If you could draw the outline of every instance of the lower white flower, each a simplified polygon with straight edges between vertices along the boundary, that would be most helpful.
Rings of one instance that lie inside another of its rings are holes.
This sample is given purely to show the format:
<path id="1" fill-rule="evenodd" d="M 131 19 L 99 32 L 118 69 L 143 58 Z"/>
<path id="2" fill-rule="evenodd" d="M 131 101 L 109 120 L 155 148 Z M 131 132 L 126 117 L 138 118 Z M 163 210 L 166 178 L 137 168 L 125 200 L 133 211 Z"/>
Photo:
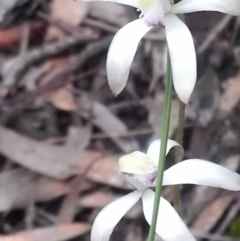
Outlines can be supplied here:
<path id="1" fill-rule="evenodd" d="M 159 152 L 160 146 L 160 140 L 155 140 L 149 147 L 147 153 L 137 152 L 124 156 L 119 159 L 119 171 L 123 173 L 128 182 L 137 189 L 137 190 L 118 199 L 109 204 L 104 208 L 100 212 L 96 218 L 93 225 L 91 235 L 91 241 L 109 241 L 110 237 L 114 228 L 124 215 L 136 204 L 138 200 L 142 199 L 144 216 L 149 224 L 151 224 L 153 208 L 154 198 L 155 193 L 149 188 L 155 186 Z M 229 190 L 236 191 L 240 190 L 240 175 L 222 166 L 207 161 L 196 159 L 191 159 L 180 162 L 164 172 L 163 185 L 187 184 L 192 184 L 205 185 L 213 187 L 223 188 Z M 177 213 L 168 201 L 161 197 L 156 229 L 156 233 L 165 241 L 195 241 L 195 239 Z M 183 149 L 174 141 L 168 139 L 167 153 L 172 147 L 176 146 L 181 149 L 181 156 L 183 153 Z"/>
<path id="2" fill-rule="evenodd" d="M 107 74 L 110 87 L 114 94 L 117 95 L 123 90 L 126 85 L 132 62 L 136 52 L 139 43 L 143 36 L 150 30 L 152 26 L 165 25 L 166 37 L 171 61 L 174 87 L 180 99 L 186 104 L 189 102 L 189 99 L 195 85 L 197 73 L 196 55 L 193 40 L 190 32 L 186 25 L 178 18 L 176 14 L 182 14 L 200 11 L 217 11 L 233 15 L 240 15 L 240 0 L 183 0 L 174 5 L 170 2 L 174 0 L 84 0 L 87 1 L 108 1 L 132 6 L 141 10 L 141 19 L 133 21 L 126 25 L 117 32 L 112 42 L 108 53 L 107 62 Z"/>

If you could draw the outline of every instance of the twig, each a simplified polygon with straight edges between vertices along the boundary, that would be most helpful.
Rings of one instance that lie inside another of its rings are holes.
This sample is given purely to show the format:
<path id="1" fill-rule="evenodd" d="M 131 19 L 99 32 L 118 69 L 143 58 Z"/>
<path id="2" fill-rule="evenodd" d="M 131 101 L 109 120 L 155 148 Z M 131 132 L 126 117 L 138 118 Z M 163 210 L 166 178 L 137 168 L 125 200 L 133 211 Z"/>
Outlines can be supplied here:
<path id="1" fill-rule="evenodd" d="M 35 213 L 34 199 L 27 208 L 26 210 L 25 219 L 24 218 L 26 229 L 28 230 L 32 229 L 34 226 L 33 224 Z"/>
<path id="2" fill-rule="evenodd" d="M 197 50 L 198 55 L 199 54 L 203 53 L 216 38 L 220 32 L 221 33 L 223 31 L 233 17 L 234 16 L 228 15 L 227 15 L 222 18 L 222 19 L 218 24 L 218 25 L 213 28 L 210 32 L 207 37 L 204 41 L 199 47 Z"/>
<path id="3" fill-rule="evenodd" d="M 103 30 L 108 32 L 115 33 L 119 30 L 119 27 L 116 27 L 101 21 L 92 19 L 91 18 L 87 18 L 82 22 L 85 24 L 95 28 Z"/>
<path id="4" fill-rule="evenodd" d="M 147 129 L 128 130 L 128 132 L 120 134 L 114 133 L 109 134 L 101 133 L 92 134 L 91 139 L 105 139 L 113 137 L 128 137 L 142 135 L 149 134 L 153 133 L 153 129 L 151 128 L 145 128 Z M 44 140 L 43 142 L 47 144 L 52 145 L 59 143 L 62 143 L 66 142 L 66 138 L 65 136 L 63 137 L 55 137 Z"/>
<path id="5" fill-rule="evenodd" d="M 53 74 L 47 84 L 40 86 L 37 90 L 22 94 L 14 98 L 1 103 L 0 107 L 6 107 L 10 106 L 19 105 L 23 106 L 23 103 L 31 100 L 35 98 L 44 94 L 62 87 L 74 81 L 84 78 L 93 73 L 95 70 L 75 76 L 71 77 L 68 76 L 74 72 L 77 72 L 84 64 L 84 63 L 95 55 L 107 49 L 112 39 L 112 36 L 101 39 L 102 40 L 89 44 L 80 54 L 68 63 L 64 69 L 60 68 L 56 70 L 54 76 Z M 15 111 L 12 107 L 11 112 Z"/>
<path id="6" fill-rule="evenodd" d="M 224 220 L 221 224 L 217 229 L 215 233 L 216 233 L 215 235 L 217 236 L 223 233 L 229 225 L 231 221 L 236 216 L 240 209 L 240 202 L 238 202 L 236 203 L 232 206 L 230 210 L 226 216 Z M 211 238 L 212 241 L 216 240 L 216 238 L 212 237 L 214 238 Z"/>
<path id="7" fill-rule="evenodd" d="M 194 229 L 191 229 L 191 231 L 193 234 L 195 236 L 200 238 L 209 239 L 216 241 L 239 241 L 240 239 L 238 238 L 229 237 L 229 236 L 220 235 L 205 233 L 202 232 Z"/>
<path id="8" fill-rule="evenodd" d="M 113 137 L 127 137 L 140 135 L 149 134 L 153 133 L 153 129 L 151 128 L 144 128 L 146 129 L 134 130 L 129 130 L 127 131 L 129 132 L 120 134 L 114 133 L 109 134 L 101 133 L 93 134 L 92 137 L 92 139 L 103 139 Z"/>
<path id="9" fill-rule="evenodd" d="M 51 214 L 44 210 L 36 207 L 35 210 L 36 215 L 35 216 L 35 221 L 36 223 L 41 225 L 43 226 L 55 224 L 57 221 L 57 217 L 55 215 Z"/>
<path id="10" fill-rule="evenodd" d="M 110 24 L 97 20 L 92 19 L 90 18 L 86 18 L 83 23 L 90 26 L 112 33 L 116 33 L 119 29 L 119 27 L 120 26 L 116 27 Z M 147 34 L 142 38 L 153 41 L 164 41 L 166 40 L 164 32 L 161 33 L 163 34 L 155 33 L 151 33 L 151 32 Z"/>
<path id="11" fill-rule="evenodd" d="M 44 95 L 63 87 L 77 80 L 80 80 L 92 74 L 94 72 L 92 71 L 91 71 L 67 78 L 66 78 L 69 73 L 69 69 L 63 69 L 62 71 L 58 71 L 56 75 L 48 82 L 37 89 L 33 91 L 29 91 L 19 95 L 14 98 L 5 101 L 4 100 L 0 106 L 0 107 L 4 108 L 12 106 L 16 106 L 20 104 L 22 106 L 33 99 L 38 97 L 42 95 Z"/>
<path id="12" fill-rule="evenodd" d="M 65 32 L 74 36 L 77 35 L 81 34 L 81 30 L 80 28 L 64 22 L 49 15 L 43 12 L 39 12 L 37 15 L 42 19 L 48 23 L 49 23 L 56 26 Z"/>
<path id="13" fill-rule="evenodd" d="M 79 197 L 81 193 L 82 187 L 82 185 L 87 174 L 95 163 L 103 158 L 104 154 L 100 157 L 93 161 L 87 166 L 82 174 L 77 176 L 72 182 L 70 185 L 71 187 L 69 194 L 68 194 L 63 203 L 59 213 L 57 223 L 60 224 L 65 223 L 69 223 L 73 221 L 75 210 L 77 206 Z"/>
<path id="14" fill-rule="evenodd" d="M 20 73 L 26 68 L 30 65 L 37 62 L 42 60 L 42 59 L 50 57 L 60 53 L 76 45 L 88 42 L 94 39 L 93 36 L 86 33 L 75 36 L 69 36 L 63 39 L 53 43 L 49 43 L 37 48 L 32 49 L 25 53 L 24 58 L 20 55 L 16 57 L 10 59 L 4 63 L 1 69 L 1 73 L 3 78 L 3 82 L 0 89 L 0 97 L 4 97 L 10 88 L 17 82 L 17 78 Z"/>

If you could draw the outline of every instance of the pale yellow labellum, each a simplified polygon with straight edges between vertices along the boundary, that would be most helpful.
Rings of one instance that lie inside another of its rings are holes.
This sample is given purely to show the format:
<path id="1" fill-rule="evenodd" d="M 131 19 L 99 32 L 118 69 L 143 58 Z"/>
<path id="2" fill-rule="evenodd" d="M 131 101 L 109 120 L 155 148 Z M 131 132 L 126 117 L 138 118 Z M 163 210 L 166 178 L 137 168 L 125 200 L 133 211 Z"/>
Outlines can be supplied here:
<path id="1" fill-rule="evenodd" d="M 119 171 L 121 172 L 133 174 L 144 174 L 151 173 L 157 170 L 157 166 L 152 159 L 147 156 L 147 155 L 141 152 L 137 151 L 136 151 L 132 153 L 121 157 L 119 160 Z"/>
<path id="2" fill-rule="evenodd" d="M 148 12 L 154 5 L 157 1 L 160 1 L 158 0 L 138 0 L 138 3 L 141 10 L 144 14 Z"/>

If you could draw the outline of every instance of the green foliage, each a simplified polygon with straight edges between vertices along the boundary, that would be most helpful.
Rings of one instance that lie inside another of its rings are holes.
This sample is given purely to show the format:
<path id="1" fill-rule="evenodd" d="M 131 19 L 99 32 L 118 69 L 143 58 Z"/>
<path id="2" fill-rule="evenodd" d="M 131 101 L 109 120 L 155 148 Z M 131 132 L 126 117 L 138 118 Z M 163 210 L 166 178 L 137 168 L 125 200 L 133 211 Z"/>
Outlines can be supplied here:
<path id="1" fill-rule="evenodd" d="M 240 237 L 240 218 L 236 218 L 232 220 L 229 227 L 229 233 L 231 237 Z"/>

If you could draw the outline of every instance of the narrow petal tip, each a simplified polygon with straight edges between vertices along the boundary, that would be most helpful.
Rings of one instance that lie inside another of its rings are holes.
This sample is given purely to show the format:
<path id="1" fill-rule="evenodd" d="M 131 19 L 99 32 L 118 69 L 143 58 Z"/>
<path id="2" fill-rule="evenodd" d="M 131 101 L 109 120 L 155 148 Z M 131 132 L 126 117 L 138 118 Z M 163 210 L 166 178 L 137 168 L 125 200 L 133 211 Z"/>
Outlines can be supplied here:
<path id="1" fill-rule="evenodd" d="M 114 96 L 117 97 L 122 91 L 123 90 L 119 91 L 115 90 L 112 88 L 111 89 L 111 85 L 110 88 Z"/>
<path id="2" fill-rule="evenodd" d="M 147 152 L 147 155 L 158 165 L 159 160 L 160 148 L 161 144 L 161 140 L 159 139 L 155 140 L 149 145 Z M 167 144 L 166 155 L 167 155 L 170 149 L 174 147 L 176 147 L 178 148 L 178 152 L 177 155 L 178 161 L 181 161 L 184 155 L 184 150 L 181 145 L 179 145 L 176 141 L 168 139 Z"/>
<path id="3" fill-rule="evenodd" d="M 164 241 L 196 241 L 196 240 L 191 233 L 181 218 L 168 201 L 163 198 L 161 198 L 158 215 L 157 219 L 156 232 Z M 146 189 L 143 194 L 142 198 L 144 215 L 148 223 L 151 225 L 151 223 L 153 212 L 153 206 L 155 195 L 155 194 L 152 190 L 148 189 Z"/>
<path id="4" fill-rule="evenodd" d="M 189 105 L 190 98 L 192 93 L 192 90 L 191 92 L 183 90 L 179 90 L 177 94 L 178 94 L 179 99 L 186 105 Z"/>
<path id="5" fill-rule="evenodd" d="M 240 191 L 240 175 L 237 173 L 217 164 L 207 161 L 199 159 L 190 159 L 181 162 L 175 165 L 168 169 L 164 173 L 164 185 L 188 184 L 202 185 L 220 188 L 233 191 Z"/>
<path id="6" fill-rule="evenodd" d="M 135 191 L 122 197 L 118 199 L 117 199 L 103 208 L 99 213 L 94 222 L 92 227 L 91 236 L 90 240 L 93 241 L 110 241 L 109 240 L 114 228 L 121 219 L 140 198 L 142 196 L 142 192 L 138 191 Z"/>
<path id="7" fill-rule="evenodd" d="M 197 77 L 197 65 L 196 54 L 193 39 L 191 33 L 187 27 L 177 16 L 172 14 L 168 14 L 165 18 L 166 34 L 166 39 L 167 39 L 170 56 L 172 70 L 173 80 L 174 87 L 177 94 L 183 103 L 188 104 L 191 95 L 195 85 Z"/>
<path id="8" fill-rule="evenodd" d="M 126 86 L 132 63 L 139 43 L 142 38 L 151 28 L 151 27 L 146 26 L 141 18 L 129 23 L 119 30 L 114 37 L 110 46 L 108 53 L 106 66 L 107 72 L 108 83 L 114 95 L 117 96 Z"/>

